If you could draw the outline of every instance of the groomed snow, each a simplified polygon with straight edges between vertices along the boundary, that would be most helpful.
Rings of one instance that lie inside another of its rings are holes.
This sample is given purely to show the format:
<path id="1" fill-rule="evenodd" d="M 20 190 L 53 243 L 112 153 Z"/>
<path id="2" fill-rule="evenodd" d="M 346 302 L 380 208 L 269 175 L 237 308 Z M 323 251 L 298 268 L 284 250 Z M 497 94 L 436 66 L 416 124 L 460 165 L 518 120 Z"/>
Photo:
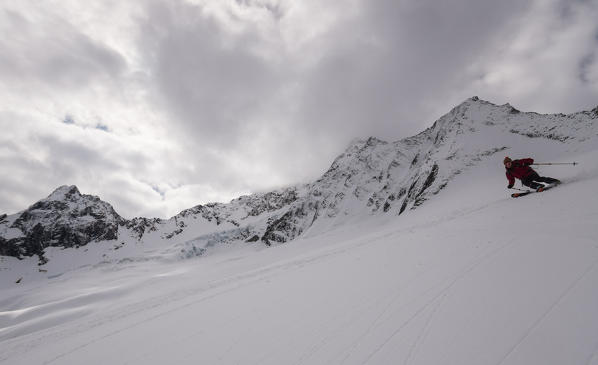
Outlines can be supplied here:
<path id="1" fill-rule="evenodd" d="M 4 258 L 0 275 L 5 276 L 0 294 L 0 363 L 17 364 L 466 364 L 598 364 L 598 193 L 598 154 L 595 150 L 581 155 L 563 154 L 560 161 L 576 160 L 580 166 L 541 168 L 540 173 L 562 179 L 566 183 L 550 191 L 513 200 L 509 196 L 499 154 L 461 175 L 422 207 L 407 214 L 364 218 L 361 222 L 271 248 L 247 244 L 220 247 L 206 256 L 182 261 L 163 260 L 107 262 L 44 277 L 32 276 L 17 285 L 12 278 L 31 270 L 31 262 Z"/>

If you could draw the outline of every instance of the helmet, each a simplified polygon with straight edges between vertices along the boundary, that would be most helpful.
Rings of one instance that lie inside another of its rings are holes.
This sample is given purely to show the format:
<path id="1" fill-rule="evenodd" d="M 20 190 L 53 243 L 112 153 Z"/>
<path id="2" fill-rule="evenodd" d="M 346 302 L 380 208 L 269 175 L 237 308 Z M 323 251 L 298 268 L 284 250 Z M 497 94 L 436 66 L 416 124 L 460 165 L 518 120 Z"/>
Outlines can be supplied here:
<path id="1" fill-rule="evenodd" d="M 508 156 L 504 158 L 503 163 L 504 164 L 509 163 L 507 162 L 512 162 L 511 158 L 509 158 Z"/>

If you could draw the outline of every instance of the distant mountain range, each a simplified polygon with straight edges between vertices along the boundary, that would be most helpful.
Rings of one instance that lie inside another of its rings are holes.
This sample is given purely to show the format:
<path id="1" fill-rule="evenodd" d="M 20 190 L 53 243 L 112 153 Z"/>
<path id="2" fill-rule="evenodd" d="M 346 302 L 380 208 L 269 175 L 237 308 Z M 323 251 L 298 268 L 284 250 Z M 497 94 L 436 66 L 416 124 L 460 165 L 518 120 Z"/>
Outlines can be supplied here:
<path id="1" fill-rule="evenodd" d="M 212 246 L 242 241 L 265 245 L 280 244 L 309 233 L 316 234 L 334 226 L 351 223 L 365 216 L 386 215 L 399 216 L 423 205 L 450 184 L 455 176 L 489 158 L 501 159 L 514 147 L 537 138 L 550 140 L 582 149 L 596 145 L 598 136 L 598 108 L 572 114 L 542 114 L 521 112 L 509 105 L 496 105 L 473 96 L 456 107 L 418 135 L 393 142 L 387 142 L 373 137 L 354 141 L 332 164 L 326 173 L 315 182 L 269 192 L 239 197 L 226 204 L 214 203 L 192 207 L 169 219 L 147 218 L 123 219 L 110 204 L 94 196 L 81 194 L 76 186 L 61 186 L 46 198 L 14 215 L 0 215 L 0 255 L 21 258 L 37 255 L 43 265 L 47 260 L 46 250 L 50 247 L 65 248 L 80 248 L 94 242 L 106 245 L 107 249 L 116 250 L 128 245 L 152 245 L 156 247 L 176 247 L 178 254 L 184 257 L 200 255 Z"/>

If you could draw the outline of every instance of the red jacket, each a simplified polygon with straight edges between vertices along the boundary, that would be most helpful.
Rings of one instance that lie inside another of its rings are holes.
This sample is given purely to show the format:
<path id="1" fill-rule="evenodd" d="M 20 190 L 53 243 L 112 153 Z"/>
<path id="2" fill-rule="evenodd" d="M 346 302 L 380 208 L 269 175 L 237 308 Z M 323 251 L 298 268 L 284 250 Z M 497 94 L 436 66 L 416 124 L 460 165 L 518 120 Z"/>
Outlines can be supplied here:
<path id="1" fill-rule="evenodd" d="M 529 166 L 535 161 L 531 158 L 527 158 L 525 159 L 513 160 L 512 165 L 510 169 L 506 169 L 506 176 L 511 186 L 515 183 L 515 178 L 523 179 L 536 172 Z"/>

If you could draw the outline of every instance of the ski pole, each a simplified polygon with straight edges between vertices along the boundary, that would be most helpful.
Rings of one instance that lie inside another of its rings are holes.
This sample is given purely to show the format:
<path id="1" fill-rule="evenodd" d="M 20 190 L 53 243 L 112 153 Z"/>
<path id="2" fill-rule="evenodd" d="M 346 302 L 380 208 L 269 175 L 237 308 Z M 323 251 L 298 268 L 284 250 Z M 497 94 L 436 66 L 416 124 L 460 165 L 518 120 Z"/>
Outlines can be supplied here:
<path id="1" fill-rule="evenodd" d="M 534 163 L 531 165 L 577 165 L 580 163 L 575 162 L 572 162 L 568 163 Z"/>
<path id="2" fill-rule="evenodd" d="M 516 190 L 527 192 L 530 190 L 526 190 L 512 187 L 511 189 Z"/>

